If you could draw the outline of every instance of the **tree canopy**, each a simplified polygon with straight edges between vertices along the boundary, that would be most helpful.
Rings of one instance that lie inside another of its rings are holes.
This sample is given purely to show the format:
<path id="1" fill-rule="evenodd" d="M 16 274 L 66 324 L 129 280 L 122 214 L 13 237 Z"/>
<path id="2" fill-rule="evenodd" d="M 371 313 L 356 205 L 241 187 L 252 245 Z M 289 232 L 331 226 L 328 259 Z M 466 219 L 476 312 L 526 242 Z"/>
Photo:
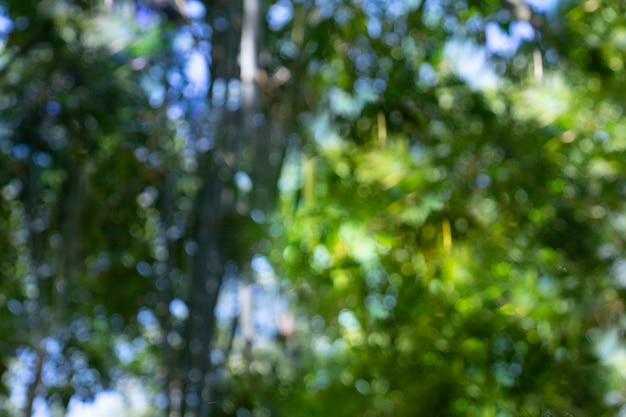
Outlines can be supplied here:
<path id="1" fill-rule="evenodd" d="M 612 416 L 626 410 L 623 325 L 626 258 L 624 95 L 625 7 L 620 1 L 514 0 L 491 1 L 407 0 L 320 1 L 108 0 L 101 2 L 47 0 L 39 2 L 0 1 L 0 264 L 0 416 L 74 416 L 106 414 L 133 416 L 397 416 Z"/>

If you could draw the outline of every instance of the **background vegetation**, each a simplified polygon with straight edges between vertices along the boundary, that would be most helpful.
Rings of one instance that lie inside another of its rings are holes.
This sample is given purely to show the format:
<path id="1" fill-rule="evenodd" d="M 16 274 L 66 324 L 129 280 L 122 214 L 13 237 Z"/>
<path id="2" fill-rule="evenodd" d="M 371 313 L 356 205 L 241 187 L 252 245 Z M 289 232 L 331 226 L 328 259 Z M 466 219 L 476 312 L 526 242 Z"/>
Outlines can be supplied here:
<path id="1" fill-rule="evenodd" d="M 83 1 L 0 1 L 0 416 L 339 416 L 611 416 L 626 412 L 626 353 L 622 341 L 626 261 L 622 252 L 626 237 L 625 96 L 626 8 L 620 0 L 542 1 L 361 0 L 357 2 L 297 0 Z"/>

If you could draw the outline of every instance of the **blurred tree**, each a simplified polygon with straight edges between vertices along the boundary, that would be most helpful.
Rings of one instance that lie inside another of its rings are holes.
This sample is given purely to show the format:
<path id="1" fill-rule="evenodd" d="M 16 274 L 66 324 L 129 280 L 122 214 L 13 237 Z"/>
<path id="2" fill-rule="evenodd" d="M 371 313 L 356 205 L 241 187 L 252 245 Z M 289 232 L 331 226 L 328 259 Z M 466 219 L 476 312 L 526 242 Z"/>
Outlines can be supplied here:
<path id="1" fill-rule="evenodd" d="M 302 159 L 303 184 L 285 186 L 283 215 L 276 220 L 286 226 L 282 245 L 276 245 L 271 259 L 284 266 L 302 300 L 325 326 L 311 333 L 318 360 L 305 377 L 307 384 L 301 398 L 310 399 L 310 416 L 333 410 L 333 415 L 540 415 L 547 410 L 560 415 L 613 415 L 624 384 L 604 367 L 605 359 L 597 356 L 602 329 L 620 325 L 620 285 L 615 263 L 621 264 L 621 240 L 614 221 L 622 216 L 620 146 L 621 134 L 610 127 L 619 120 L 621 105 L 599 86 L 616 82 L 623 75 L 618 56 L 605 52 L 600 79 L 593 75 L 598 60 L 570 62 L 568 56 L 589 53 L 587 23 L 594 20 L 600 31 L 612 33 L 611 24 L 600 24 L 595 13 L 611 15 L 616 23 L 623 18 L 617 3 L 601 7 L 594 2 L 560 5 L 562 12 L 535 10 L 539 14 L 549 13 L 538 37 L 507 11 L 452 2 L 427 2 L 418 9 L 378 9 L 369 2 L 362 14 L 338 4 L 317 27 L 334 35 L 311 73 L 322 100 L 311 133 L 315 140 L 315 171 L 306 168 L 311 155 L 293 156 L 294 169 Z M 301 200 L 310 174 L 316 182 L 308 202 Z M 540 61 L 528 49 L 520 39 L 539 43 Z M 508 26 L 508 33 L 488 25 Z M 351 17 L 342 25 L 342 11 Z M 483 33 L 487 50 L 479 47 Z M 615 68 L 610 72 L 606 63 L 613 60 Z"/>
<path id="2" fill-rule="evenodd" d="M 610 373 L 604 366 L 624 350 L 603 348 L 604 335 L 620 334 L 624 283 L 623 150 L 623 5 L 617 1 L 555 2 L 550 10 L 536 2 L 410 1 L 316 2 L 207 1 L 89 3 L 56 1 L 1 4 L 0 128 L 0 302 L 1 408 L 11 415 L 32 415 L 37 402 L 63 416 L 71 399 L 85 401 L 108 387 L 126 387 L 133 378 L 153 400 L 142 414 L 203 417 L 208 415 L 487 416 L 541 415 L 546 409 L 562 414 L 602 416 L 623 405 L 623 368 Z M 278 274 L 289 278 L 289 295 L 278 289 L 280 301 L 297 298 L 301 312 L 283 311 L 275 321 L 276 342 L 254 335 L 260 319 L 250 316 L 262 285 L 253 286 L 267 258 Z M 218 297 L 230 288 L 240 306 L 216 324 Z"/>

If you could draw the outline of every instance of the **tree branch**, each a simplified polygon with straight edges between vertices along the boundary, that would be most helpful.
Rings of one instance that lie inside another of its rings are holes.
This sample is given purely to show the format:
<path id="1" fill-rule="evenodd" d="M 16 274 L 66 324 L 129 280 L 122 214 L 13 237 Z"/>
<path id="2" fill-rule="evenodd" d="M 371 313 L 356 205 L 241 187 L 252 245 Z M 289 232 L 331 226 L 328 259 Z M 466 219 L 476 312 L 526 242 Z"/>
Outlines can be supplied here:
<path id="1" fill-rule="evenodd" d="M 33 380 L 29 385 L 27 394 L 26 407 L 24 411 L 24 417 L 31 417 L 33 413 L 34 403 L 37 393 L 37 389 L 41 382 L 42 372 L 46 354 L 46 351 L 43 339 L 39 346 L 36 350 L 37 358 L 37 362 L 34 370 L 35 376 Z"/>

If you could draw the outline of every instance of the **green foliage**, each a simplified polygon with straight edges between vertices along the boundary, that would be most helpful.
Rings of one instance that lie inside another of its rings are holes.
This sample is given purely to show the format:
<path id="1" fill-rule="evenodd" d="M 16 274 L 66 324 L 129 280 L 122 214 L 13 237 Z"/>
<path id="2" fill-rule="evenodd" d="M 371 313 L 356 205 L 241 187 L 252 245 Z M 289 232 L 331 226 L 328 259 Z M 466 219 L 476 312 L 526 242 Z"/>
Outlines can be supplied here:
<path id="1" fill-rule="evenodd" d="M 371 107 L 359 105 L 359 98 L 339 108 L 336 96 L 330 96 L 325 133 L 316 132 L 315 189 L 313 200 L 297 202 L 298 194 L 286 193 L 283 214 L 277 221 L 286 225 L 285 250 L 275 250 L 271 258 L 291 276 L 302 301 L 329 324 L 326 333 L 317 337 L 338 348 L 331 354 L 341 371 L 333 374 L 331 365 L 319 358 L 331 381 L 316 393 L 317 400 L 337 415 L 542 415 L 550 409 L 565 415 L 610 415 L 603 404 L 605 394 L 616 387 L 599 361 L 587 335 L 608 323 L 600 321 L 597 308 L 618 297 L 610 267 L 617 253 L 614 219 L 623 208 L 614 186 L 622 175 L 613 149 L 622 135 L 605 132 L 611 117 L 595 118 L 611 101 L 594 103 L 593 75 L 587 86 L 569 81 L 581 69 L 575 65 L 547 70 L 544 83 L 508 83 L 498 92 L 475 93 L 444 75 L 445 61 L 422 54 L 418 60 L 441 70 L 436 91 L 405 83 L 411 67 L 401 59 L 390 61 L 389 74 L 404 74 L 400 81 L 389 77 L 386 90 Z M 323 76 L 316 83 L 342 87 L 341 79 Z M 348 67 L 333 63 L 342 78 Z M 326 396 L 341 392 L 342 404 Z M 401 45 L 414 45 L 409 34 Z M 562 55 L 584 48 L 564 48 Z M 386 389 L 372 388 L 382 380 Z M 340 359 L 344 348 L 349 359 Z M 302 172 L 307 175 L 303 156 Z"/>
<path id="2" fill-rule="evenodd" d="M 35 393 L 63 415 L 71 399 L 93 399 L 104 389 L 137 380 L 154 404 L 141 413 L 187 413 L 196 417 L 244 415 L 352 416 L 609 416 L 625 404 L 622 339 L 624 273 L 624 151 L 623 92 L 625 35 L 623 6 L 617 1 L 585 1 L 531 17 L 541 35 L 507 54 L 484 50 L 486 23 L 511 30 L 515 17 L 498 2 L 363 2 L 294 2 L 294 18 L 282 28 L 265 32 L 258 80 L 265 92 L 263 109 L 253 109 L 254 134 L 242 127 L 248 109 L 237 108 L 236 51 L 240 21 L 236 10 L 207 9 L 216 44 L 199 39 L 209 26 L 199 26 L 172 39 L 212 47 L 211 80 L 221 79 L 204 98 L 185 96 L 186 60 L 171 50 L 171 28 L 155 23 L 139 28 L 123 1 L 110 13 L 82 2 L 24 2 L 7 7 L 13 23 L 26 16 L 29 22 L 6 36 L 0 62 L 0 276 L 0 401 L 9 404 L 13 381 L 29 393 L 23 408 L 33 406 Z M 263 275 L 250 261 L 264 255 L 281 278 L 272 290 L 278 300 L 296 306 L 276 317 L 278 335 L 245 339 L 242 309 L 214 324 L 212 299 L 223 282 L 265 286 Z M 282 167 L 278 197 L 269 184 L 275 167 Z M 37 378 L 37 363 L 45 363 L 46 372 Z"/>

